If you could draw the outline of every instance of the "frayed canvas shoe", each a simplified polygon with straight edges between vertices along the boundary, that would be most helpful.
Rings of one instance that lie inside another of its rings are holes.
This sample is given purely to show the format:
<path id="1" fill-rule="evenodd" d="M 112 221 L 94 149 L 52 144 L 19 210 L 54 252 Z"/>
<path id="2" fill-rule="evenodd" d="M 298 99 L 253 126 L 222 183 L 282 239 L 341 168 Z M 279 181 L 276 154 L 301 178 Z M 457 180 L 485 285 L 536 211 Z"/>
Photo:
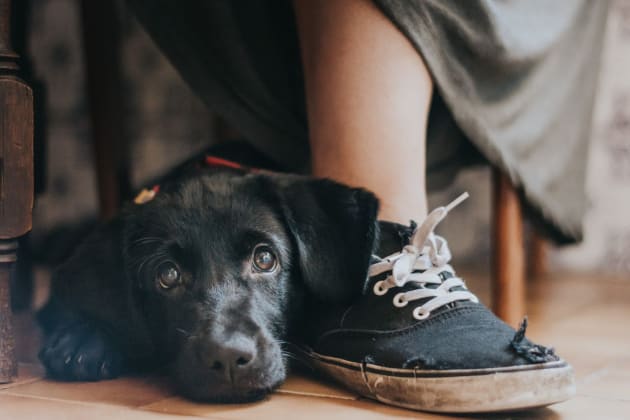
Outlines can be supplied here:
<path id="1" fill-rule="evenodd" d="M 446 241 L 432 232 L 447 213 L 468 195 L 463 195 L 448 206 L 433 210 L 421 225 L 407 227 L 391 223 L 380 223 L 381 237 L 379 254 L 387 257 L 373 257 L 364 294 L 350 307 L 332 309 L 321 307 L 310 309 L 309 329 L 295 350 L 309 366 L 343 384 L 360 395 L 393 405 L 419 410 L 438 412 L 490 412 L 544 406 L 570 398 L 575 392 L 572 368 L 550 349 L 530 342 L 525 336 L 526 320 L 517 332 L 493 315 L 468 289 L 448 263 L 451 257 Z"/>

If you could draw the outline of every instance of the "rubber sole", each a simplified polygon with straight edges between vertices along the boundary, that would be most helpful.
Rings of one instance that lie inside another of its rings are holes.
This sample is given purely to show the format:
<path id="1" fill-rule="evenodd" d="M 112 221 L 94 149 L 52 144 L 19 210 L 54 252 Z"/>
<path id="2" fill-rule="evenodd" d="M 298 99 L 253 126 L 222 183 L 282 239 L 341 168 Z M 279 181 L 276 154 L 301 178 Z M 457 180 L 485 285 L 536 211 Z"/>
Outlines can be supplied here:
<path id="1" fill-rule="evenodd" d="M 573 370 L 566 362 L 562 361 L 502 368 L 440 371 L 436 370 L 428 370 L 392 369 L 366 363 L 358 363 L 342 359 L 322 355 L 300 347 L 295 350 L 303 362 L 362 396 L 380 401 L 386 404 L 417 410 L 444 413 L 473 413 L 507 411 L 546 406 L 568 399 L 575 394 L 575 387 Z"/>

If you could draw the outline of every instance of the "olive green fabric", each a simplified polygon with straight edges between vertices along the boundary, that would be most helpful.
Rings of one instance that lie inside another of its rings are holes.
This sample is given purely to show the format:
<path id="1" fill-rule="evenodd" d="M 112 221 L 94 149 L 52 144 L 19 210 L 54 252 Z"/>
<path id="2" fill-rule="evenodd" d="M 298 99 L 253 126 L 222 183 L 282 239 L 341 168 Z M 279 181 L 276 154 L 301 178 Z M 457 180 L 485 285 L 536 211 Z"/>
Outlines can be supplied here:
<path id="1" fill-rule="evenodd" d="M 608 5 L 608 0 L 567 0 L 374 0 L 377 5 L 407 37 L 427 63 L 436 84 L 436 92 L 429 121 L 427 161 L 429 187 L 445 186 L 460 167 L 484 159 L 506 171 L 522 192 L 530 208 L 559 241 L 575 241 L 581 239 L 583 219 L 586 211 L 585 178 L 592 112 Z M 129 0 L 139 19 L 194 91 L 210 107 L 222 115 L 265 154 L 293 170 L 305 170 L 308 166 L 308 147 L 303 88 L 297 39 L 290 2 L 275 0 L 229 0 L 175 2 L 164 0 Z"/>
<path id="2" fill-rule="evenodd" d="M 582 233 L 582 222 L 587 206 L 585 191 L 585 177 L 593 108 L 608 5 L 608 1 L 570 0 L 511 0 L 429 0 L 415 1 L 375 0 L 384 12 L 407 36 L 423 56 L 436 82 L 437 88 L 458 125 L 487 159 L 507 172 L 515 185 L 519 186 L 532 206 L 568 238 L 579 239 Z"/>

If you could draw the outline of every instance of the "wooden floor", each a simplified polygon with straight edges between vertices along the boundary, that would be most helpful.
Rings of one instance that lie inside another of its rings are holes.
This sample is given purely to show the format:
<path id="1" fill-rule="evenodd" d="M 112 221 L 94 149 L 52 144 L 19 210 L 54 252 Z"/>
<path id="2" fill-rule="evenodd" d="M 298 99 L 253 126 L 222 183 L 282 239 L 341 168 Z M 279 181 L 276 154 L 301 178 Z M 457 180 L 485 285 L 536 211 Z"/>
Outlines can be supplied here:
<path id="1" fill-rule="evenodd" d="M 9 385 L 0 385 L 0 419 L 170 419 L 193 418 L 232 419 L 385 419 L 400 418 L 445 419 L 458 417 L 440 416 L 394 408 L 360 398 L 334 385 L 293 374 L 279 391 L 266 400 L 257 404 L 234 405 L 195 404 L 173 395 L 163 377 L 132 377 L 97 383 L 59 383 L 43 379 L 40 367 L 35 364 L 22 364 L 19 381 Z M 472 416 L 472 418 L 575 419 L 630 419 L 630 328 L 627 323 L 630 319 L 630 278 L 601 278 L 597 276 L 556 274 L 530 282 L 528 306 L 530 324 L 529 337 L 541 343 L 553 345 L 559 354 L 574 366 L 578 387 L 577 396 L 570 401 L 543 409 L 490 416 Z M 17 318 L 21 359 L 26 361 L 33 360 L 37 339 L 31 317 L 24 315 Z M 467 274 L 468 285 L 486 302 L 489 295 L 483 276 Z"/>

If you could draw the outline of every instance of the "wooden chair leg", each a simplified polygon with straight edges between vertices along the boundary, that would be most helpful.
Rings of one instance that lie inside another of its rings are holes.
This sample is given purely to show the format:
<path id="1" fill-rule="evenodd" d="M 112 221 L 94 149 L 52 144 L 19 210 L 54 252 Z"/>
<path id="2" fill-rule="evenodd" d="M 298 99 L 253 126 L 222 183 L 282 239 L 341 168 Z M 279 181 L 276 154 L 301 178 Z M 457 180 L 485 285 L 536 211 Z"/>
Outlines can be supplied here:
<path id="1" fill-rule="evenodd" d="M 512 326 L 516 326 L 525 314 L 525 254 L 523 238 L 523 224 L 519 197 L 507 176 L 495 169 L 493 173 L 493 221 L 494 225 L 493 234 L 493 242 L 494 252 L 492 285 L 493 289 L 493 308 L 496 315 Z"/>
<path id="2" fill-rule="evenodd" d="M 101 217 L 106 220 L 111 217 L 118 211 L 121 201 L 130 191 L 128 163 L 128 143 L 125 139 L 121 58 L 121 32 L 117 6 L 118 2 L 82 0 L 81 7 L 87 90 L 93 142 L 93 153 L 95 162 Z"/>
<path id="3" fill-rule="evenodd" d="M 15 342 L 12 321 L 12 315 L 10 297 L 10 283 L 11 271 L 17 255 L 17 241 L 0 240 L 0 344 L 0 383 L 4 383 L 11 382 L 13 378 L 17 376 L 17 363 L 15 349 Z"/>
<path id="4" fill-rule="evenodd" d="M 530 239 L 528 258 L 528 264 L 529 273 L 534 277 L 538 277 L 547 273 L 548 269 L 547 251 L 548 245 L 547 241 L 537 232 L 533 230 Z"/>
<path id="5" fill-rule="evenodd" d="M 17 257 L 17 238 L 31 230 L 34 186 L 33 165 L 33 98 L 31 89 L 25 82 L 17 77 L 18 67 L 18 55 L 12 50 L 10 37 L 11 11 L 11 0 L 0 0 L 0 383 L 9 382 L 17 375 L 17 366 L 10 305 L 10 275 Z"/>

